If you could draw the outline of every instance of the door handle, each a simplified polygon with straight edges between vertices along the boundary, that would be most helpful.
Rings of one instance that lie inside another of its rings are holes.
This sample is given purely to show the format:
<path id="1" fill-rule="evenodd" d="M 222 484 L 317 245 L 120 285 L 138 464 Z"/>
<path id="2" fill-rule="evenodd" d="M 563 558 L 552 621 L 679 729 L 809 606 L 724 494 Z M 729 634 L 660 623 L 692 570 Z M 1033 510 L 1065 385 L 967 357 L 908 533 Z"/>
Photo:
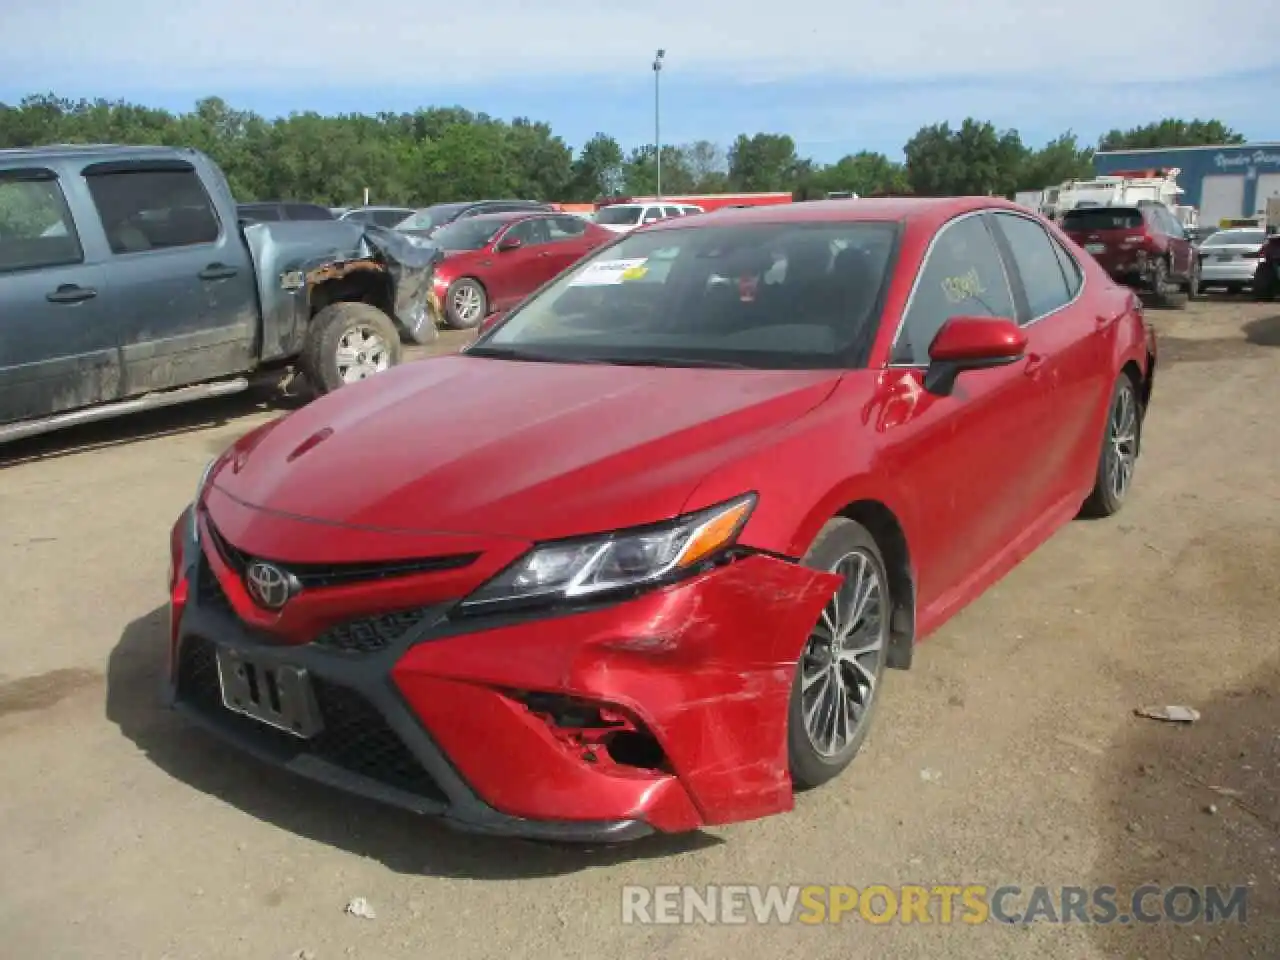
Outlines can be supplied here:
<path id="1" fill-rule="evenodd" d="M 227 279 L 236 276 L 239 271 L 235 268 L 219 263 L 214 263 L 209 265 L 199 273 L 199 277 L 203 280 L 216 280 Z"/>
<path id="2" fill-rule="evenodd" d="M 1108 316 L 1102 313 L 1096 317 L 1096 325 L 1099 330 L 1104 329 L 1116 322 L 1123 316 L 1123 313 L 1119 313 L 1113 316 Z"/>
<path id="3" fill-rule="evenodd" d="M 541 258 L 545 258 L 551 255 L 550 251 L 543 251 L 537 255 Z"/>
<path id="4" fill-rule="evenodd" d="M 46 299 L 51 303 L 70 304 L 82 302 L 97 296 L 97 290 L 93 288 L 81 287 L 75 284 L 64 284 L 59 286 L 53 291 L 46 295 Z"/>
<path id="5" fill-rule="evenodd" d="M 1025 376 L 1033 377 L 1037 377 L 1042 369 L 1046 358 L 1042 355 L 1033 353 L 1026 355 L 1026 365 L 1024 369 Z"/>

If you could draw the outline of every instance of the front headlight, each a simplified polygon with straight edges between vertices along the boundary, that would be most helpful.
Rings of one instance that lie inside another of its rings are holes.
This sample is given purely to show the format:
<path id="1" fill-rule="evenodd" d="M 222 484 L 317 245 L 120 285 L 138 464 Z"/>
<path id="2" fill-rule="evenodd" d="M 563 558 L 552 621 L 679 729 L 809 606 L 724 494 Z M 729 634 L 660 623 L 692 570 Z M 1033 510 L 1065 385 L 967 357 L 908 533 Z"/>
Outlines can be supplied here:
<path id="1" fill-rule="evenodd" d="M 214 468 L 220 458 L 213 458 L 204 468 L 198 481 L 189 514 L 189 534 L 192 541 L 199 544 L 199 533 L 198 512 L 201 500 Z"/>
<path id="2" fill-rule="evenodd" d="M 467 597 L 460 606 L 469 613 L 490 605 L 582 599 L 612 591 L 657 583 L 691 569 L 733 545 L 756 503 L 756 494 L 748 494 L 661 525 L 539 545 Z"/>

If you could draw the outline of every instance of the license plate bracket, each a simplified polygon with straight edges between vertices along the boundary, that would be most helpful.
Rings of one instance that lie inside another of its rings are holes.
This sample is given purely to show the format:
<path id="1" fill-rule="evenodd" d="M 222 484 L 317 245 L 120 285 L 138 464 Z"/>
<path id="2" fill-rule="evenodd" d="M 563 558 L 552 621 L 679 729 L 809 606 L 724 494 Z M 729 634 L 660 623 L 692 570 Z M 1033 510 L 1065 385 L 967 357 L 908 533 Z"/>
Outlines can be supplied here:
<path id="1" fill-rule="evenodd" d="M 1231 254 L 1219 254 L 1216 258 L 1217 261 L 1222 262 L 1230 262 L 1233 258 Z"/>
<path id="2" fill-rule="evenodd" d="M 305 668 L 263 661 L 227 647 L 219 646 L 217 653 L 218 674 L 223 704 L 228 710 L 251 718 L 300 739 L 310 739 L 322 731 L 323 724 L 311 680 Z"/>

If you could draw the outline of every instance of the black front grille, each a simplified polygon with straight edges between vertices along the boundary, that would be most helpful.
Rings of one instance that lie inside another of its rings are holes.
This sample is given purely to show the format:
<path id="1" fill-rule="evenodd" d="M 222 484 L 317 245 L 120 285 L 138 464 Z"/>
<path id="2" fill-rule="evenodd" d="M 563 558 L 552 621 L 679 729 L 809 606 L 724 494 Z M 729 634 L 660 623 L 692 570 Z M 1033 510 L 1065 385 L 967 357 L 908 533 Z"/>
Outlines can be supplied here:
<path id="1" fill-rule="evenodd" d="M 313 641 L 318 646 L 343 653 L 366 654 L 382 650 L 399 640 L 406 632 L 424 622 L 430 613 L 430 608 L 421 608 L 361 618 L 332 626 Z"/>
<path id="2" fill-rule="evenodd" d="M 303 588 L 317 588 L 388 579 L 410 575 L 450 571 L 468 566 L 480 558 L 478 553 L 456 554 L 413 559 L 335 564 L 288 563 L 254 557 L 230 543 L 213 524 L 206 513 L 205 519 L 213 544 L 229 567 L 238 574 L 243 574 L 248 564 L 254 559 L 268 560 L 286 573 L 292 575 Z"/>
<path id="3" fill-rule="evenodd" d="M 295 755 L 309 753 L 344 769 L 406 792 L 441 802 L 448 800 L 435 782 L 373 704 L 355 689 L 313 676 L 312 681 L 324 728 L 314 739 L 304 741 L 227 709 L 222 703 L 214 644 L 202 638 L 190 637 L 184 641 L 179 661 L 178 697 L 243 736 L 257 740 L 277 752 Z"/>
<path id="4" fill-rule="evenodd" d="M 196 576 L 196 599 L 199 606 L 225 613 L 234 614 L 234 610 L 229 599 L 226 595 L 216 576 L 206 560 L 201 557 Z"/>

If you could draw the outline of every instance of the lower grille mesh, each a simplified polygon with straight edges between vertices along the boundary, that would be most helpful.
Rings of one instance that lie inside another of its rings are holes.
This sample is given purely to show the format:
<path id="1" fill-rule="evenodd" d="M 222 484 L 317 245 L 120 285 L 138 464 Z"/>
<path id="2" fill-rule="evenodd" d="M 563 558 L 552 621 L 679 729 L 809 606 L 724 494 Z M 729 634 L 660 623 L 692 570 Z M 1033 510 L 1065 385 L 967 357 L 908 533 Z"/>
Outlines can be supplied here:
<path id="1" fill-rule="evenodd" d="M 447 797 L 373 704 L 355 689 L 315 677 L 311 678 L 325 729 L 313 739 L 306 742 L 229 710 L 222 704 L 215 645 L 204 638 L 190 637 L 184 641 L 179 661 L 178 698 L 246 737 L 293 754 L 310 753 L 347 770 L 416 795 L 443 802 Z"/>

